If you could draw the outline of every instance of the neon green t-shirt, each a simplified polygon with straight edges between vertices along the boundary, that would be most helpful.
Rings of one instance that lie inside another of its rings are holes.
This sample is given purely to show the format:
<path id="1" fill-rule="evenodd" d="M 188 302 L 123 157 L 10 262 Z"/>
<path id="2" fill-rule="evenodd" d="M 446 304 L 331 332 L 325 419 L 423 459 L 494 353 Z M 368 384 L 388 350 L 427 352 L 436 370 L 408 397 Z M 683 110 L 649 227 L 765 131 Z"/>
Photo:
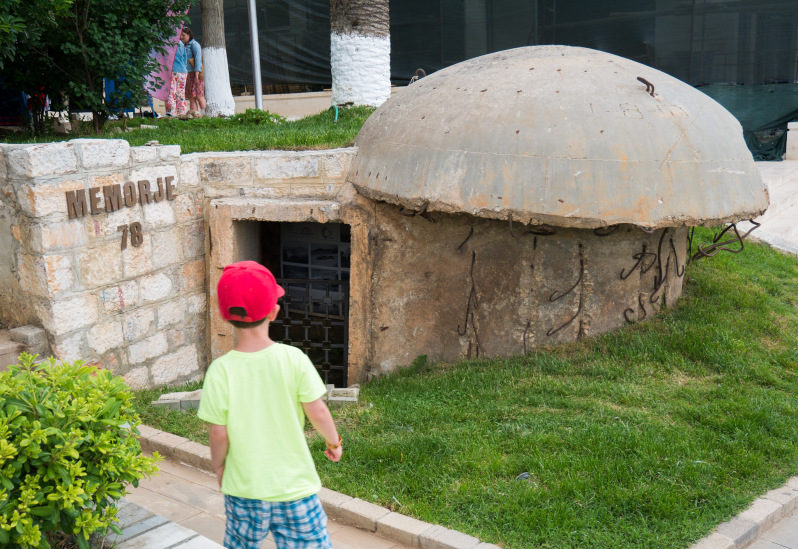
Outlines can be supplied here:
<path id="1" fill-rule="evenodd" d="M 222 484 L 222 493 L 233 496 L 270 501 L 294 501 L 317 493 L 321 486 L 304 434 L 305 415 L 301 403 L 314 401 L 326 393 L 326 387 L 308 357 L 299 349 L 279 343 L 274 343 L 261 351 L 250 353 L 231 351 L 213 361 L 205 377 L 198 415 L 203 421 L 227 427 L 229 444 Z"/>

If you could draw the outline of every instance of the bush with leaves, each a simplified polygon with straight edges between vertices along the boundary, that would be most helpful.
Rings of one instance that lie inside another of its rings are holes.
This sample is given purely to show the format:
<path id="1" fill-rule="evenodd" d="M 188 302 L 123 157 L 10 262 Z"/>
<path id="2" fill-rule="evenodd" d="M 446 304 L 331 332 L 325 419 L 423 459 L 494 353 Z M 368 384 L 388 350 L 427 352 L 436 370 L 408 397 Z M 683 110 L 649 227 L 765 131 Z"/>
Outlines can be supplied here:
<path id="1" fill-rule="evenodd" d="M 47 548 L 57 531 L 72 535 L 82 549 L 87 548 L 90 535 L 95 532 L 120 531 L 116 523 L 116 500 L 122 497 L 127 484 L 137 485 L 139 479 L 154 472 L 157 455 L 151 458 L 142 455 L 136 434 L 140 419 L 132 409 L 132 395 L 122 379 L 105 370 L 81 362 L 56 364 L 53 359 L 36 365 L 33 356 L 22 353 L 17 364 L 0 373 L 0 546 Z"/>

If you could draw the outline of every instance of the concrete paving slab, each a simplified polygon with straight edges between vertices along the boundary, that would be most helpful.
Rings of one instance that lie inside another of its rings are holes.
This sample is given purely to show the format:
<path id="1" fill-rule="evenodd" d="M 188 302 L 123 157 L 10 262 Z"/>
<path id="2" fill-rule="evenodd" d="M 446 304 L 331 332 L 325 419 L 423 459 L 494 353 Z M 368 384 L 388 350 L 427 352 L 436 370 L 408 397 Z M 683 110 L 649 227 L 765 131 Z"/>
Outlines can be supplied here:
<path id="1" fill-rule="evenodd" d="M 144 549 L 167 548 L 189 540 L 197 536 L 196 532 L 190 530 L 174 523 L 168 522 L 166 524 L 129 539 L 117 545 L 117 549 Z"/>
<path id="2" fill-rule="evenodd" d="M 798 549 L 798 513 L 795 513 L 789 517 L 784 519 L 775 525 L 761 536 L 761 539 L 773 542 L 785 548 L 792 549 Z"/>

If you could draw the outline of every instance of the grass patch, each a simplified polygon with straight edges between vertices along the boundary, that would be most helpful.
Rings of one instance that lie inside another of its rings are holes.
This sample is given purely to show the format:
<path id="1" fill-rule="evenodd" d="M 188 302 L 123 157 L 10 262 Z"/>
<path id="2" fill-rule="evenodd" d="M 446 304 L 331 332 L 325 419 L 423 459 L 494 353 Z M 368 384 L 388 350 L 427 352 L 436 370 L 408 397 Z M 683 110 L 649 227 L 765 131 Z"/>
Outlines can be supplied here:
<path id="1" fill-rule="evenodd" d="M 430 522 L 443 524 L 505 547 L 682 548 L 710 532 L 717 525 L 744 509 L 752 500 L 798 472 L 798 276 L 798 261 L 760 245 L 750 245 L 742 255 L 722 254 L 689 265 L 684 294 L 677 307 L 655 319 L 576 344 L 538 350 L 524 357 L 432 364 L 421 358 L 411 367 L 362 385 L 359 405 L 334 411 L 347 450 L 341 463 L 334 465 L 323 458 L 321 438 L 311 435 L 311 447 L 325 486 Z M 708 240 L 709 231 L 698 231 L 698 240 Z"/>
<path id="2" fill-rule="evenodd" d="M 207 425 L 197 417 L 195 411 L 186 412 L 167 408 L 151 406 L 151 402 L 158 399 L 163 393 L 182 391 L 193 391 L 202 388 L 202 382 L 198 381 L 182 385 L 163 388 L 138 390 L 133 392 L 136 410 L 144 424 L 207 445 L 208 441 Z"/>
<path id="3" fill-rule="evenodd" d="M 127 140 L 131 146 L 143 145 L 153 140 L 165 145 L 174 144 L 180 145 L 182 154 L 210 151 L 238 151 L 271 149 L 290 150 L 324 149 L 351 146 L 362 125 L 374 109 L 370 107 L 359 107 L 339 108 L 338 122 L 331 110 L 294 121 L 290 121 L 269 112 L 252 109 L 228 118 L 208 118 L 185 120 L 166 118 L 134 118 L 124 122 L 131 131 L 122 131 L 123 121 L 109 121 L 100 135 L 91 133 L 90 123 L 83 123 L 80 130 L 70 135 L 47 134 L 39 137 L 34 137 L 28 134 L 14 134 L 3 137 L 2 141 L 8 143 L 43 143 L 82 137 L 120 139 Z M 141 129 L 141 125 L 157 127 L 153 129 Z"/>

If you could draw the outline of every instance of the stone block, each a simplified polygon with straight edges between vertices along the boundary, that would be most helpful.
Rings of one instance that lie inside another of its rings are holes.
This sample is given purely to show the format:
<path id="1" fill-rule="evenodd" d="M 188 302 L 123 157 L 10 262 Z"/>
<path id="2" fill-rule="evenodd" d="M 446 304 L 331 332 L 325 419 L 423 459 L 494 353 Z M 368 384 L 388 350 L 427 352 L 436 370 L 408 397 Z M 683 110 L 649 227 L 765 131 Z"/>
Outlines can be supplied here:
<path id="1" fill-rule="evenodd" d="M 255 179 L 259 181 L 266 181 L 302 178 L 318 178 L 320 174 L 321 155 L 313 151 L 287 152 L 283 150 L 273 152 L 266 152 L 254 160 Z"/>
<path id="2" fill-rule="evenodd" d="M 204 315 L 207 310 L 207 297 L 203 294 L 195 294 L 189 296 L 186 300 L 186 310 L 187 314 L 192 315 Z"/>
<path id="3" fill-rule="evenodd" d="M 123 278 L 132 278 L 140 276 L 153 271 L 152 260 L 152 238 L 148 231 L 144 231 L 142 244 L 137 247 L 131 246 L 130 241 L 128 242 L 128 246 L 122 253 Z M 139 287 L 142 293 L 143 288 Z"/>
<path id="4" fill-rule="evenodd" d="M 133 165 L 144 163 L 151 163 L 156 161 L 158 157 L 158 151 L 156 147 L 146 146 L 138 146 L 136 147 L 130 147 L 130 160 Z"/>
<path id="5" fill-rule="evenodd" d="M 9 177 L 29 178 L 72 173 L 76 171 L 78 166 L 74 148 L 71 142 L 54 142 L 17 148 L 6 152 L 6 161 Z"/>
<path id="6" fill-rule="evenodd" d="M 51 304 L 50 315 L 44 320 L 45 327 L 52 335 L 60 335 L 95 324 L 98 319 L 98 309 L 97 298 L 93 295 L 88 294 L 66 299 L 54 301 Z"/>
<path id="7" fill-rule="evenodd" d="M 201 397 L 202 391 L 203 390 L 199 389 L 194 391 L 185 391 L 165 393 L 160 395 L 158 400 L 175 400 L 179 401 L 184 400 L 199 400 Z"/>
<path id="8" fill-rule="evenodd" d="M 179 400 L 167 399 L 159 399 L 151 402 L 151 406 L 157 407 L 161 407 L 170 409 L 179 410 L 181 409 L 181 403 Z"/>
<path id="9" fill-rule="evenodd" d="M 418 535 L 421 549 L 474 549 L 479 545 L 480 541 L 476 538 L 457 531 L 439 526 L 434 526 Z"/>
<path id="10" fill-rule="evenodd" d="M 347 524 L 373 532 L 376 531 L 378 521 L 391 512 L 388 509 L 354 497 L 352 500 L 345 503 L 338 508 L 338 513 L 337 518 Z"/>
<path id="11" fill-rule="evenodd" d="M 735 545 L 733 540 L 723 535 L 717 533 L 713 533 L 703 538 L 690 547 L 690 549 L 734 549 Z"/>
<path id="12" fill-rule="evenodd" d="M 173 203 L 176 219 L 178 223 L 184 223 L 192 221 L 197 221 L 203 219 L 203 205 L 202 200 L 192 194 L 185 193 L 177 196 Z"/>
<path id="13" fill-rule="evenodd" d="M 207 158 L 201 158 L 199 164 L 200 177 L 203 185 L 216 184 L 235 187 L 243 185 L 250 186 L 252 178 L 251 165 L 251 157 L 247 156 L 215 156 Z"/>
<path id="14" fill-rule="evenodd" d="M 210 447 L 188 440 L 174 447 L 174 457 L 180 461 L 187 464 L 205 471 L 212 472 L 212 465 Z"/>
<path id="15" fill-rule="evenodd" d="M 141 165 L 133 167 L 131 170 L 129 179 L 136 182 L 140 180 L 149 180 L 151 190 L 157 189 L 157 178 L 173 177 L 172 183 L 174 187 L 178 181 L 178 173 L 177 166 L 169 164 L 162 165 Z M 144 208 L 149 207 L 145 205 Z"/>
<path id="16" fill-rule="evenodd" d="M 346 149 L 337 149 L 329 151 L 322 156 L 322 163 L 324 172 L 328 179 L 343 181 L 347 173 L 352 160 L 357 149 L 349 148 Z"/>
<path id="17" fill-rule="evenodd" d="M 52 348 L 53 354 L 58 360 L 65 361 L 85 360 L 87 357 L 84 351 L 85 335 L 82 331 L 78 333 L 64 336 L 55 336 Z"/>
<path id="18" fill-rule="evenodd" d="M 29 348 L 38 348 L 48 345 L 46 332 L 41 328 L 31 325 L 27 325 L 10 329 L 8 332 L 11 340 L 22 344 Z"/>
<path id="19" fill-rule="evenodd" d="M 150 387 L 149 374 L 148 368 L 144 367 L 139 367 L 132 369 L 122 376 L 123 379 L 130 388 L 136 390 Z M 140 431 L 141 427 L 139 427 Z"/>
<path id="20" fill-rule="evenodd" d="M 129 313 L 124 316 L 123 325 L 124 336 L 127 341 L 135 341 L 140 339 L 148 334 L 152 328 L 155 318 L 155 311 L 150 308 L 142 308 Z"/>
<path id="21" fill-rule="evenodd" d="M 42 217 L 56 215 L 65 221 L 68 217 L 66 197 L 66 192 L 85 188 L 85 182 L 81 179 L 71 179 L 57 182 L 27 182 L 16 186 L 16 196 L 21 209 L 27 215 L 33 217 Z"/>
<path id="22" fill-rule="evenodd" d="M 158 327 L 160 329 L 180 323 L 182 323 L 185 319 L 185 303 L 181 300 L 175 300 L 166 303 L 160 306 L 157 311 Z"/>
<path id="23" fill-rule="evenodd" d="M 96 175 L 89 177 L 88 187 L 99 187 L 110 186 L 118 184 L 123 184 L 125 181 L 124 173 L 120 172 L 114 172 L 116 173 L 108 174 Z M 105 204 L 103 201 L 100 206 L 105 213 Z M 99 196 L 103 196 L 101 192 Z"/>
<path id="24" fill-rule="evenodd" d="M 152 364 L 151 369 L 153 380 L 156 386 L 162 386 L 175 381 L 180 380 L 198 372 L 200 369 L 197 352 L 194 346 L 188 345 L 172 353 L 161 357 Z"/>
<path id="25" fill-rule="evenodd" d="M 329 390 L 329 397 L 348 398 L 357 401 L 359 394 L 359 387 L 336 388 L 334 387 Z"/>
<path id="26" fill-rule="evenodd" d="M 152 336 L 130 345 L 128 348 L 128 360 L 129 364 L 139 364 L 153 358 L 157 357 L 166 353 L 168 349 L 165 335 L 160 331 Z"/>
<path id="27" fill-rule="evenodd" d="M 199 259 L 187 263 L 183 265 L 181 270 L 180 287 L 180 291 L 189 291 L 204 290 L 205 286 L 205 259 Z"/>
<path id="28" fill-rule="evenodd" d="M 350 397 L 336 397 L 328 395 L 327 399 L 327 403 L 330 408 L 338 408 L 344 406 L 353 404 L 357 404 L 357 399 Z"/>
<path id="29" fill-rule="evenodd" d="M 181 190 L 193 187 L 199 187 L 201 184 L 199 164 L 200 158 L 198 155 L 192 154 L 187 155 L 182 155 L 180 159 L 179 174 L 179 183 Z"/>
<path id="30" fill-rule="evenodd" d="M 180 410 L 197 410 L 199 407 L 200 401 L 199 399 L 193 400 L 180 400 Z"/>
<path id="31" fill-rule="evenodd" d="M 96 139 L 74 139 L 69 142 L 74 146 L 81 160 L 82 166 L 87 169 L 91 169 L 111 167 L 118 168 L 128 166 L 130 157 L 130 147 L 128 142 L 124 140 Z"/>
<path id="32" fill-rule="evenodd" d="M 775 489 L 770 491 L 763 496 L 764 498 L 777 503 L 781 505 L 782 509 L 782 515 L 785 516 L 794 511 L 798 502 L 798 490 L 794 490 L 784 487 L 783 488 Z"/>
<path id="33" fill-rule="evenodd" d="M 736 517 L 724 523 L 723 523 L 716 528 L 716 533 L 731 539 L 736 546 L 741 546 L 756 538 L 760 531 L 759 525 L 751 520 Z"/>
<path id="34" fill-rule="evenodd" d="M 159 227 L 163 227 L 175 224 L 176 218 L 173 206 L 174 201 L 163 200 L 161 202 L 150 204 L 142 208 L 143 212 L 143 220 L 146 225 L 147 229 Z"/>
<path id="35" fill-rule="evenodd" d="M 336 519 L 338 519 L 341 506 L 342 506 L 355 499 L 350 496 L 322 487 L 318 494 L 326 513 Z"/>
<path id="36" fill-rule="evenodd" d="M 152 267 L 158 269 L 176 263 L 182 262 L 183 258 L 183 246 L 181 240 L 180 231 L 175 227 L 171 227 L 167 230 L 154 232 L 151 233 L 152 245 Z"/>
<path id="37" fill-rule="evenodd" d="M 409 546 L 416 547 L 420 547 L 419 535 L 433 526 L 429 523 L 412 518 L 395 512 L 392 512 L 380 518 L 377 522 L 377 533 L 388 538 Z"/>
<path id="38" fill-rule="evenodd" d="M 749 520 L 759 525 L 760 529 L 765 529 L 769 527 L 782 516 L 782 508 L 781 504 L 775 502 L 764 498 L 758 498 L 744 511 L 738 515 L 738 518 Z"/>
<path id="39" fill-rule="evenodd" d="M 161 300 L 171 295 L 173 287 L 171 279 L 166 275 L 162 273 L 143 277 L 140 282 L 140 300 L 144 303 Z"/>
<path id="40" fill-rule="evenodd" d="M 32 249 L 39 253 L 45 253 L 56 250 L 61 250 L 84 246 L 87 244 L 87 236 L 84 224 L 78 221 L 61 222 L 37 224 L 30 226 L 31 234 L 31 239 L 29 243 Z"/>
<path id="41" fill-rule="evenodd" d="M 18 254 L 17 267 L 17 275 L 19 279 L 20 287 L 24 292 L 37 296 L 51 298 L 72 288 L 74 283 L 74 276 L 71 256 L 61 255 L 52 255 L 42 256 L 26 254 Z"/>
<path id="42" fill-rule="evenodd" d="M 85 249 L 77 255 L 77 262 L 84 289 L 92 289 L 117 283 L 122 279 L 122 252 L 118 242 L 109 242 L 97 247 Z"/>
<path id="43" fill-rule="evenodd" d="M 183 254 L 186 259 L 196 258 L 205 256 L 205 238 L 206 234 L 204 222 L 201 221 L 187 224 L 182 227 L 182 234 Z"/>
<path id="44" fill-rule="evenodd" d="M 88 330 L 87 337 L 89 347 L 98 354 L 102 354 L 111 349 L 117 348 L 123 344 L 124 339 L 121 321 L 109 321 L 111 322 L 100 323 L 93 326 Z"/>
<path id="45" fill-rule="evenodd" d="M 188 440 L 184 438 L 167 432 L 162 432 L 154 436 L 150 437 L 148 443 L 153 451 L 157 451 L 162 455 L 166 457 L 174 457 L 174 449 Z"/>
<path id="46" fill-rule="evenodd" d="M 100 298 L 102 302 L 103 312 L 110 313 L 121 311 L 138 305 L 138 282 L 133 280 L 108 288 L 103 289 L 100 294 Z"/>
<path id="47" fill-rule="evenodd" d="M 160 159 L 165 161 L 174 160 L 178 160 L 180 156 L 181 149 L 179 145 L 163 145 L 156 148 L 159 152 Z"/>
<path id="48" fill-rule="evenodd" d="M 86 229 L 88 234 L 100 237 L 112 237 L 118 242 L 121 250 L 121 245 L 122 231 L 119 226 L 129 225 L 134 222 L 141 222 L 141 212 L 138 207 L 128 208 L 124 208 L 104 215 L 105 220 L 101 222 L 103 216 L 92 216 L 85 218 Z M 128 248 L 131 244 L 128 235 Z"/>

